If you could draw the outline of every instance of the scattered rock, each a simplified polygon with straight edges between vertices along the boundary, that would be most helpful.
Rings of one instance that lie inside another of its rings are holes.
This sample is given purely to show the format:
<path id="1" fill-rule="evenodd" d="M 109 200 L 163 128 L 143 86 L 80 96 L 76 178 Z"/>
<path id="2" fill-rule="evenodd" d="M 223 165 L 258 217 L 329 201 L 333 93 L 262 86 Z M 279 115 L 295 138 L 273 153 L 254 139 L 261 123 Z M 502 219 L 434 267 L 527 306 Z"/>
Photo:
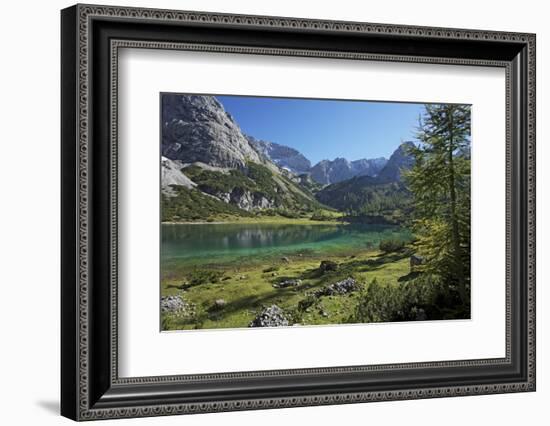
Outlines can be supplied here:
<path id="1" fill-rule="evenodd" d="M 358 290 L 359 286 L 354 278 L 349 277 L 349 278 L 343 280 L 329 285 L 322 288 L 318 290 L 313 293 L 316 297 L 324 296 L 341 295 L 353 292 Z"/>
<path id="2" fill-rule="evenodd" d="M 181 296 L 177 295 L 172 295 L 166 296 L 161 297 L 161 302 L 160 304 L 162 313 L 180 313 L 184 312 L 188 310 L 190 306 Z"/>
<path id="3" fill-rule="evenodd" d="M 303 282 L 299 279 L 287 279 L 289 280 L 284 280 L 278 283 L 273 284 L 273 287 L 276 288 L 280 288 L 295 287 L 301 284 Z"/>
<path id="4" fill-rule="evenodd" d="M 216 309 L 222 309 L 226 306 L 227 302 L 223 299 L 217 299 L 214 303 L 213 307 Z"/>
<path id="5" fill-rule="evenodd" d="M 275 272 L 272 272 L 271 276 L 274 277 L 278 276 L 279 275 Z"/>
<path id="6" fill-rule="evenodd" d="M 322 273 L 339 270 L 338 269 L 338 265 L 336 262 L 328 260 L 324 260 L 320 263 L 319 269 Z"/>
<path id="7" fill-rule="evenodd" d="M 261 312 L 249 325 L 249 327 L 271 327 L 288 326 L 289 322 L 284 313 L 282 309 L 276 305 L 271 305 L 270 307 L 264 308 Z"/>
<path id="8" fill-rule="evenodd" d="M 290 263 L 290 259 L 287 257 L 285 256 L 281 258 L 281 261 L 285 263 Z"/>

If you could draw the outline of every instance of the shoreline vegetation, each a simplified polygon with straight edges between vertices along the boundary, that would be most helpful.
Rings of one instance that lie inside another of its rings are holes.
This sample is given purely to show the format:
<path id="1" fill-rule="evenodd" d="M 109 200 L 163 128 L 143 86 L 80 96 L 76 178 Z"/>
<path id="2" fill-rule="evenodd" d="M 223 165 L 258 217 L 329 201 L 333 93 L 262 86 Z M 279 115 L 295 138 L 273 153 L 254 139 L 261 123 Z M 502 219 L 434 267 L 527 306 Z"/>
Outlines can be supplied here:
<path id="1" fill-rule="evenodd" d="M 323 212 L 317 212 L 305 216 L 291 217 L 279 215 L 228 216 L 211 217 L 206 220 L 163 220 L 160 224 L 167 225 L 175 225 L 179 224 L 188 225 L 213 224 L 285 224 L 308 225 L 336 225 L 357 224 L 380 225 L 393 225 L 397 226 L 405 224 L 404 220 L 398 220 L 379 215 L 347 215 L 341 212 L 327 211 Z"/>
<path id="2" fill-rule="evenodd" d="M 355 216 L 335 215 L 332 217 L 326 217 L 314 219 L 307 217 L 291 218 L 283 216 L 256 216 L 252 217 L 244 216 L 237 216 L 221 219 L 182 221 L 162 221 L 161 225 L 205 225 L 242 224 L 252 224 L 259 223 L 289 225 L 348 225 L 353 223 L 357 224 L 374 225 L 399 225 L 403 223 L 390 220 L 380 216 Z"/>
<path id="3" fill-rule="evenodd" d="M 196 221 L 166 221 L 160 222 L 164 225 L 174 225 L 181 224 L 190 225 L 213 224 L 279 224 L 313 225 L 324 225 L 328 224 L 331 225 L 346 224 L 350 222 L 343 220 L 339 220 L 341 217 L 335 217 L 334 219 L 314 220 L 310 218 L 289 218 L 281 216 L 271 216 L 249 217 L 235 217 L 222 220 Z"/>

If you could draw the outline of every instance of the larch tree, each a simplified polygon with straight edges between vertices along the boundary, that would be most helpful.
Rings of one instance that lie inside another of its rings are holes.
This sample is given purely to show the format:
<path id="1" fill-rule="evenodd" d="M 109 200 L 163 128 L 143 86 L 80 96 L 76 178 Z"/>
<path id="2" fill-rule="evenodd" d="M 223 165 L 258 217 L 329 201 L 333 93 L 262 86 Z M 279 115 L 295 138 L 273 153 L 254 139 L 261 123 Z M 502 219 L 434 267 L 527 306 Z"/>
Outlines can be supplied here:
<path id="1" fill-rule="evenodd" d="M 467 304 L 469 296 L 470 254 L 470 156 L 471 114 L 469 105 L 445 104 L 426 104 L 424 112 L 421 116 L 417 134 L 418 146 L 410 149 L 416 161 L 411 170 L 405 174 L 407 184 L 414 197 L 414 230 L 417 237 L 416 247 L 425 260 L 424 270 L 441 276 L 452 286 L 457 288 L 462 303 Z"/>

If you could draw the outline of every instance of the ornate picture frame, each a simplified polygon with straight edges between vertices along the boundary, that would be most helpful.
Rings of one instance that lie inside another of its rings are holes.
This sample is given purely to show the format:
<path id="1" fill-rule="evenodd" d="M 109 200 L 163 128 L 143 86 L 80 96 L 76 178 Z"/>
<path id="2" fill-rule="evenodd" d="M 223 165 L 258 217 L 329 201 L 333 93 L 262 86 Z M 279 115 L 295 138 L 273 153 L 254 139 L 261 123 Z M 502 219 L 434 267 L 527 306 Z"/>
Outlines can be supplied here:
<path id="1" fill-rule="evenodd" d="M 517 33 L 224 14 L 88 5 L 77 5 L 61 11 L 62 91 L 61 151 L 62 169 L 62 267 L 61 300 L 62 337 L 61 414 L 74 420 L 87 420 L 348 403 L 535 391 L 535 34 Z M 506 355 L 502 358 L 312 368 L 145 377 L 119 377 L 117 294 L 118 224 L 117 124 L 118 56 L 119 48 L 184 50 L 250 54 L 414 63 L 488 66 L 506 70 L 506 230 Z"/>

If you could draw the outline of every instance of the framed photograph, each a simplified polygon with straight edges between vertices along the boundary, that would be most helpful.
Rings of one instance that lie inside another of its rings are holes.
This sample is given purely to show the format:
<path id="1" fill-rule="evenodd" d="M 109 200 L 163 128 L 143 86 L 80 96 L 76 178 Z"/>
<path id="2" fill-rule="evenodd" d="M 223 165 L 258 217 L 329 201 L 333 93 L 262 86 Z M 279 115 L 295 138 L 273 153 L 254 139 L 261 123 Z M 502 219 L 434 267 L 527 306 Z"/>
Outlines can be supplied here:
<path id="1" fill-rule="evenodd" d="M 61 412 L 73 420 L 85 420 L 531 391 L 535 391 L 535 35 L 531 34 L 86 5 L 77 5 L 61 11 L 62 85 L 62 371 Z"/>

